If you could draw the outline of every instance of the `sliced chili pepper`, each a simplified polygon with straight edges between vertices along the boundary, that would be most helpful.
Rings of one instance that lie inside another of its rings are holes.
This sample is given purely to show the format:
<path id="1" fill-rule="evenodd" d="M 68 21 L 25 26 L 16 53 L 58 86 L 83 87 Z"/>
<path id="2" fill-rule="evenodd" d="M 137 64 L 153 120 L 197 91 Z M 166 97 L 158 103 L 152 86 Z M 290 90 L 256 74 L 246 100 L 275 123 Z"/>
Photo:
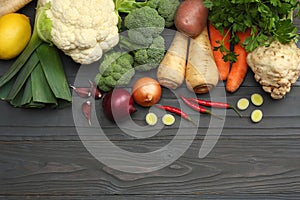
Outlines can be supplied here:
<path id="1" fill-rule="evenodd" d="M 195 104 L 190 101 L 186 98 L 184 96 L 180 95 L 180 96 L 184 103 L 190 107 L 191 108 L 201 113 L 208 114 L 209 114 L 220 119 L 224 119 L 223 118 L 213 113 L 209 110 L 203 107 L 198 104 Z"/>
<path id="2" fill-rule="evenodd" d="M 176 107 L 169 106 L 163 105 L 156 105 L 156 107 L 166 111 L 168 111 L 172 113 L 176 114 L 189 121 L 195 125 L 196 127 L 196 125 L 193 121 L 191 117 L 186 113 L 184 112 L 180 109 Z"/>
<path id="3" fill-rule="evenodd" d="M 190 101 L 198 103 L 200 105 L 210 107 L 218 108 L 233 109 L 239 116 L 240 118 L 241 116 L 241 115 L 235 107 L 227 103 L 221 102 L 219 102 L 204 100 L 196 98 L 186 98 Z"/>

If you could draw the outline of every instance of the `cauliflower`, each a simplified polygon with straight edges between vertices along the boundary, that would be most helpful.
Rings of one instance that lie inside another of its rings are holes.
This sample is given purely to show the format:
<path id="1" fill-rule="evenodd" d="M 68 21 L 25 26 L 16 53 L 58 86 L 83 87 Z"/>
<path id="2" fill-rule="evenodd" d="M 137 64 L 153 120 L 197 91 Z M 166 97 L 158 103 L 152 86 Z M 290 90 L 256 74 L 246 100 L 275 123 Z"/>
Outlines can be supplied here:
<path id="1" fill-rule="evenodd" d="M 247 58 L 247 63 L 254 73 L 255 80 L 261 84 L 264 91 L 270 93 L 272 98 L 276 99 L 280 99 L 284 97 L 291 90 L 291 86 L 296 82 L 299 77 L 300 73 L 300 51 L 294 42 L 287 44 L 283 44 L 277 41 L 273 41 L 268 47 L 262 46 L 257 48 L 252 52 L 248 53 Z"/>
<path id="2" fill-rule="evenodd" d="M 109 50 L 118 44 L 119 40 L 117 23 L 118 25 L 118 17 L 116 13 L 113 0 L 91 0 L 87 1 L 83 0 L 78 0 L 74 1 L 70 0 L 39 0 L 38 9 L 39 14 L 36 16 L 40 17 L 37 21 L 37 30 L 40 38 L 47 42 L 53 43 L 67 55 L 71 56 L 75 62 L 83 64 L 89 64 L 98 60 L 102 57 L 103 53 Z"/>

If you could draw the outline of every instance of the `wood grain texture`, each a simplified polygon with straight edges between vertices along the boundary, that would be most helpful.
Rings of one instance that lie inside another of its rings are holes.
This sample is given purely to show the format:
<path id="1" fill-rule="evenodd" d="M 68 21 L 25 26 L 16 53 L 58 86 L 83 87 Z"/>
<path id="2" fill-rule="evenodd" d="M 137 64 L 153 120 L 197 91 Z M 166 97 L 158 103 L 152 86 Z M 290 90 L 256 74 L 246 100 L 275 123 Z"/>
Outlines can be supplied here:
<path id="1" fill-rule="evenodd" d="M 300 199 L 300 79 L 294 86 L 291 92 L 283 100 L 273 100 L 262 90 L 260 85 L 254 81 L 253 73 L 249 70 L 245 80 L 239 90 L 233 94 L 224 93 L 224 85 L 221 81 L 210 94 L 202 95 L 202 98 L 221 100 L 225 98 L 228 103 L 235 105 L 238 99 L 242 97 L 250 98 L 251 93 L 262 93 L 265 101 L 261 108 L 264 113 L 264 118 L 260 123 L 254 124 L 250 121 L 249 114 L 256 107 L 251 105 L 248 110 L 241 112 L 244 117 L 240 118 L 231 110 L 225 112 L 215 109 L 213 111 L 225 117 L 225 121 L 215 121 L 209 115 L 200 115 L 185 107 L 181 107 L 194 119 L 200 118 L 197 134 L 191 146 L 180 158 L 170 165 L 160 170 L 148 173 L 134 174 L 120 172 L 106 166 L 92 156 L 83 144 L 76 129 L 73 114 L 77 113 L 80 119 L 80 111 L 77 106 L 59 110 L 45 109 L 39 110 L 19 109 L 13 108 L 5 102 L 0 101 L 0 199 L 80 199 L 137 200 L 160 199 L 169 200 L 178 199 L 182 200 L 199 199 Z M 114 124 L 106 119 L 101 109 L 101 99 L 95 102 L 95 116 L 94 120 L 100 122 L 100 127 L 95 123 L 89 128 L 85 126 L 81 127 L 83 131 L 91 132 L 87 139 L 93 140 L 103 147 L 107 146 L 105 140 L 107 136 L 115 145 L 132 152 L 150 152 L 158 149 L 168 144 L 173 139 L 180 127 L 186 133 L 176 139 L 184 141 L 189 139 L 194 129 L 189 123 L 176 116 L 176 122 L 174 126 L 168 127 L 155 127 L 151 130 L 158 133 L 152 137 L 144 139 L 137 139 L 125 133 L 145 134 L 145 130 L 127 126 L 123 131 Z M 208 129 L 222 132 L 213 150 L 203 159 L 198 159 L 198 153 Z M 68 81 L 73 84 L 76 80 L 80 67 L 60 52 L 63 60 Z M 178 106 L 179 102 L 174 93 L 164 89 L 161 103 L 171 105 Z M 140 126 L 145 126 L 144 117 L 148 109 L 138 107 L 139 111 L 132 115 L 134 121 Z M 25 7 L 19 12 L 28 13 L 33 20 L 34 15 L 31 11 L 35 8 L 36 0 Z M 7 70 L 12 61 L 0 61 L 0 76 Z M 189 95 L 184 85 L 175 92 Z M 96 131 L 101 127 L 106 136 L 99 137 Z M 115 151 L 108 151 L 106 155 L 110 157 L 115 156 Z M 79 103 L 78 96 L 74 95 L 74 101 Z M 300 26 L 300 20 L 296 19 L 294 23 Z M 127 166 L 127 161 L 119 164 Z M 136 79 L 144 74 L 137 74 Z M 88 76 L 87 72 L 82 76 Z M 155 73 L 149 73 L 151 77 Z"/>
<path id="2" fill-rule="evenodd" d="M 20 195 L 24 194 L 31 195 L 82 195 L 121 194 L 149 195 L 160 194 L 172 195 L 177 194 L 244 194 L 250 194 L 299 193 L 300 170 L 299 165 L 300 150 L 298 141 L 294 139 L 275 139 L 269 138 L 261 139 L 255 138 L 241 139 L 220 140 L 211 153 L 204 159 L 197 159 L 197 153 L 202 140 L 196 140 L 188 151 L 178 160 L 171 165 L 161 170 L 150 173 L 140 174 L 128 174 L 114 170 L 103 165 L 89 154 L 80 142 L 73 141 L 61 142 L 56 141 L 26 142 L 1 142 L 0 151 L 0 161 L 6 161 L 1 163 L 1 180 L 0 195 Z M 131 151 L 150 151 L 161 146 L 161 140 L 154 140 L 150 141 L 136 141 L 116 142 L 116 144 Z M 100 141 L 99 141 L 99 145 L 107 145 Z M 113 156 L 114 152 L 109 152 Z"/>

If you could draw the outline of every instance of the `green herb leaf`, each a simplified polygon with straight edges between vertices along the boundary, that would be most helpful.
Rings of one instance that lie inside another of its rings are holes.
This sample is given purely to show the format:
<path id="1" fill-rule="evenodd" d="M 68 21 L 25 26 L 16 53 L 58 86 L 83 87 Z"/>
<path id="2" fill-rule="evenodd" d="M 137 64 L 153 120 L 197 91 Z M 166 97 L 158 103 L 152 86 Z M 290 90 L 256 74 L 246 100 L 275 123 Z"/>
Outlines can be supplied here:
<path id="1" fill-rule="evenodd" d="M 204 4 L 209 10 L 209 14 L 208 18 L 211 24 L 215 26 L 220 31 L 226 29 L 231 31 L 231 41 L 232 45 L 238 44 L 239 40 L 234 34 L 239 31 L 244 31 L 249 27 L 251 30 L 251 37 L 247 38 L 244 43 L 247 52 L 251 52 L 256 48 L 260 46 L 265 46 L 270 44 L 270 41 L 277 40 L 282 43 L 287 43 L 293 41 L 297 41 L 298 37 L 296 26 L 292 23 L 293 17 L 293 13 L 295 13 L 295 17 L 300 17 L 300 2 L 297 0 L 286 0 L 282 1 L 278 0 L 263 1 L 259 0 L 204 0 Z M 223 59 L 230 57 L 230 61 L 234 61 L 234 57 L 227 55 Z M 222 49 L 222 43 L 218 48 Z"/>

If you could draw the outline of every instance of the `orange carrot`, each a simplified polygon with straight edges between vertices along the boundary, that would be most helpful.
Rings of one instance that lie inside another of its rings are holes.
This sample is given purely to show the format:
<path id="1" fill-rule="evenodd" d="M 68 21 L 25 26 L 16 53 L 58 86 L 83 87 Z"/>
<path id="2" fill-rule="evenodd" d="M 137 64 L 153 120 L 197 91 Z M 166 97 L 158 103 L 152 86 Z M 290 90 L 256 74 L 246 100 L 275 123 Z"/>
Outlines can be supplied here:
<path id="1" fill-rule="evenodd" d="M 224 47 L 229 51 L 230 51 L 230 34 L 225 31 L 225 35 L 224 35 L 211 24 L 209 22 L 209 27 L 210 41 L 212 48 L 213 49 L 221 45 L 219 44 L 223 42 Z M 224 52 L 221 52 L 219 48 L 217 51 L 213 50 L 213 51 L 213 55 L 220 75 L 220 79 L 222 80 L 226 80 L 230 70 L 230 62 L 229 60 L 225 62 L 223 58 L 223 56 Z"/>
<path id="2" fill-rule="evenodd" d="M 236 32 L 236 34 L 239 38 L 240 39 L 239 43 L 234 46 L 234 51 L 237 56 L 237 58 L 236 62 L 232 63 L 232 65 L 229 74 L 227 78 L 226 87 L 226 91 L 233 93 L 234 92 L 239 88 L 243 81 L 245 77 L 248 70 L 248 66 L 246 61 L 247 53 L 244 47 L 241 45 L 250 34 L 250 29 L 248 29 L 244 32 Z"/>

